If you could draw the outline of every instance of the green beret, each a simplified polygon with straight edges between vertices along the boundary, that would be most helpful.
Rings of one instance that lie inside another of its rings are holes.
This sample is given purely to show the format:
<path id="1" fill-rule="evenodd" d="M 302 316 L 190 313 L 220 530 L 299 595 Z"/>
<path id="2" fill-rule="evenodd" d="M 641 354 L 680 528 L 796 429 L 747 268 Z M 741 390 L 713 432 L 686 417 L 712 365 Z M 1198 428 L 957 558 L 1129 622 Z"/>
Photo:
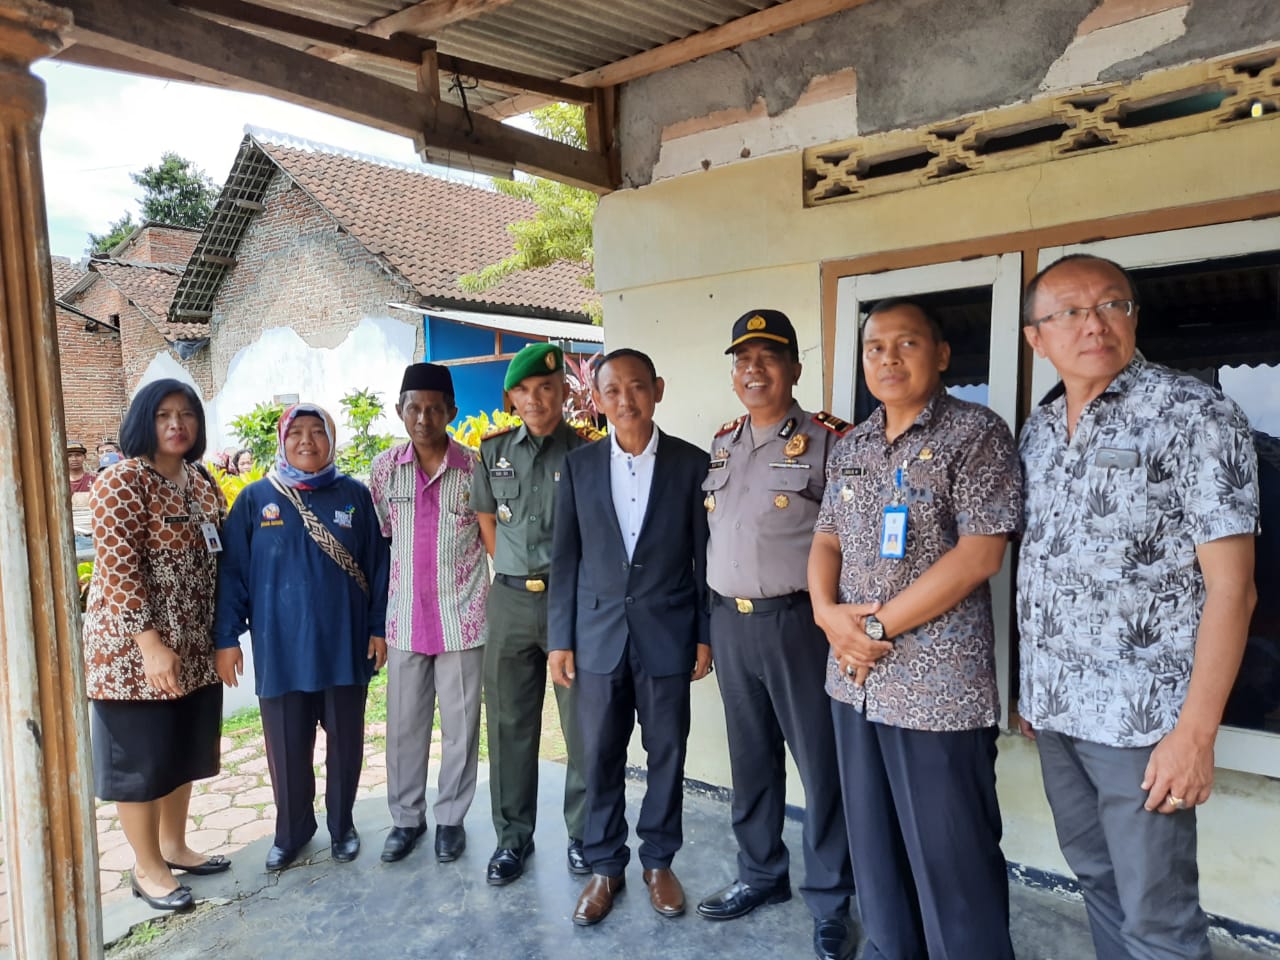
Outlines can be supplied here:
<path id="1" fill-rule="evenodd" d="M 504 381 L 504 390 L 508 391 L 526 378 L 532 376 L 543 376 L 564 370 L 563 353 L 560 347 L 550 342 L 541 342 L 528 345 L 519 351 L 509 364 Z"/>

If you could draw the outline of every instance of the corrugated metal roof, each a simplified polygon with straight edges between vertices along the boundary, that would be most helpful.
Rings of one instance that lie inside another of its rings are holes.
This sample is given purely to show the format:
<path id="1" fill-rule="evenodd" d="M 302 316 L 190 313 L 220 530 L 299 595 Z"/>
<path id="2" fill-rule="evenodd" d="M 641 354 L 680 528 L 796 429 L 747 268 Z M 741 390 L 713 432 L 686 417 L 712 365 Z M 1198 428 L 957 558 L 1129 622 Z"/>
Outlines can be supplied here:
<path id="1" fill-rule="evenodd" d="M 515 0 L 498 8 L 448 25 L 423 39 L 436 40 L 440 53 L 501 67 L 545 79 L 562 79 L 602 67 L 776 5 L 785 0 Z M 378 2 L 374 0 L 257 0 L 258 5 L 354 30 L 417 4 Z M 409 88 L 416 88 L 415 67 L 366 58 L 343 60 L 348 66 Z M 510 91 L 481 85 L 466 88 L 467 104 L 474 107 L 505 100 Z M 296 49 L 307 49 L 312 43 L 281 32 L 231 24 Z M 457 104 L 462 101 L 458 90 L 442 82 L 442 98 Z"/>

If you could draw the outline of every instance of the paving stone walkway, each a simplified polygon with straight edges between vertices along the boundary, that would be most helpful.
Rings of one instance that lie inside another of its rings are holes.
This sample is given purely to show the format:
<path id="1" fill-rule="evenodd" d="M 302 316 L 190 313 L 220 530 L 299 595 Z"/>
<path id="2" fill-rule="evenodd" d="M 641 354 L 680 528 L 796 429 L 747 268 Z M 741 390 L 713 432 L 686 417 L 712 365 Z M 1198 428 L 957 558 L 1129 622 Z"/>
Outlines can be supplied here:
<path id="1" fill-rule="evenodd" d="M 216 777 L 195 783 L 190 808 L 189 845 L 199 852 L 230 855 L 259 839 L 273 835 L 276 810 L 268 777 L 264 743 L 258 738 L 246 743 L 222 737 L 222 772 Z M 98 803 L 96 808 L 100 887 L 104 909 L 130 896 L 128 879 L 134 860 L 119 821 L 114 803 Z M 367 722 L 365 757 L 357 800 L 386 794 L 385 722 Z M 10 928 L 7 877 L 0 869 L 0 951 L 10 945 Z M 322 733 L 315 751 L 317 808 L 323 807 L 325 750 Z M 439 760 L 440 732 L 437 726 L 431 754 L 433 762 Z M 0 834 L 0 865 L 6 857 L 4 839 Z"/>

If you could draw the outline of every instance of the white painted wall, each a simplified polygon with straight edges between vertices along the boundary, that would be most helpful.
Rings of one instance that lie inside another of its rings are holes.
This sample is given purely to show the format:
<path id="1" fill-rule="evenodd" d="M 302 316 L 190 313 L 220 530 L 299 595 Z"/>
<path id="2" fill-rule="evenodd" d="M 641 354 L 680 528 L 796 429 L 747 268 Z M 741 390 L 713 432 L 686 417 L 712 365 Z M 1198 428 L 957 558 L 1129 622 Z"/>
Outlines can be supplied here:
<path id="1" fill-rule="evenodd" d="M 267 329 L 253 344 L 239 351 L 231 361 L 225 383 L 215 397 L 206 402 L 210 451 L 238 444 L 230 429 L 231 420 L 276 395 L 294 393 L 302 400 L 317 403 L 331 413 L 338 424 L 339 444 L 351 437 L 342 422 L 340 398 L 355 389 L 370 388 L 380 393 L 388 412 L 373 429 L 400 435 L 403 431 L 392 410 L 405 366 L 415 361 L 416 324 L 386 315 L 366 317 L 335 348 L 310 347 L 290 326 Z"/>
<path id="2" fill-rule="evenodd" d="M 201 398 L 205 399 L 201 390 L 188 370 L 166 349 L 158 353 L 152 360 L 144 372 L 130 397 L 131 401 L 142 386 L 157 380 L 169 378 L 176 379 L 191 386 Z"/>

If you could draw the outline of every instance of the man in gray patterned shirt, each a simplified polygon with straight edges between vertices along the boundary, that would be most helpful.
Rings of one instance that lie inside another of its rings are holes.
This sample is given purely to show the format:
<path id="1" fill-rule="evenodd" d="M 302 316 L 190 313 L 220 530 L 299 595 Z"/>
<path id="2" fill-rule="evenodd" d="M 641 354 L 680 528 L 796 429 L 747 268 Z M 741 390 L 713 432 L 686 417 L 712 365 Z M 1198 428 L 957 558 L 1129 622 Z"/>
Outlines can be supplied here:
<path id="1" fill-rule="evenodd" d="M 1194 807 L 1208 800 L 1213 782 L 1215 737 L 1241 658 L 1254 605 L 1254 542 L 1259 513 L 1256 458 L 1247 420 L 1237 405 L 1203 382 L 1148 362 L 1136 350 L 1137 304 L 1133 282 L 1116 263 L 1077 254 L 1058 261 L 1033 279 L 1026 294 L 1023 321 L 1027 342 L 1056 367 L 1062 382 L 1044 398 L 1023 427 L 1020 445 L 1026 480 L 1026 530 L 1020 550 L 1018 589 L 1022 730 L 1038 742 L 1045 786 L 1063 853 L 1081 883 L 1099 959 L 1208 958 L 1207 920 L 1199 904 Z"/>
<path id="2" fill-rule="evenodd" d="M 895 960 L 927 956 L 1011 960 L 1006 865 L 999 845 L 1003 826 L 995 790 L 996 725 L 999 713 L 989 578 L 1000 569 L 1010 535 L 1020 530 L 1020 472 L 1011 431 L 994 411 L 949 396 L 940 381 L 951 355 L 940 328 L 917 303 L 884 300 L 874 308 L 863 330 L 862 369 L 869 390 L 884 405 L 837 443 L 828 461 L 826 490 L 815 528 L 808 577 L 815 617 L 832 647 L 826 670 L 858 903 L 867 942 L 865 960 Z M 866 604 L 880 604 L 867 616 Z"/>

